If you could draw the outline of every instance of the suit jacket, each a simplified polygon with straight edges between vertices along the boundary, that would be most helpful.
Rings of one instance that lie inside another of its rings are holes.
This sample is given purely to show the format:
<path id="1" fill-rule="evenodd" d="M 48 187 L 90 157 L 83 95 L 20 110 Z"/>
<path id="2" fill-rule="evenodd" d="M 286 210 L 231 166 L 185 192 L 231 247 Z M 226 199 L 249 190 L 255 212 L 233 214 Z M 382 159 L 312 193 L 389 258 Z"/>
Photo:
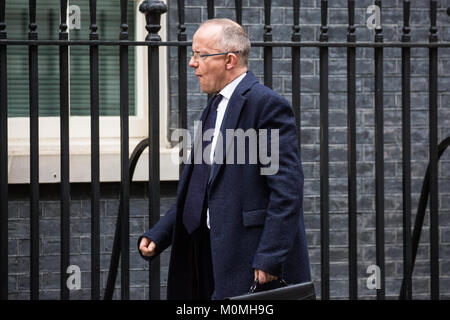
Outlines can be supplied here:
<path id="1" fill-rule="evenodd" d="M 303 172 L 299 153 L 295 119 L 292 109 L 287 101 L 270 89 L 259 83 L 250 70 L 236 88 L 230 99 L 221 128 L 222 136 L 226 138 L 226 129 L 241 129 L 245 132 L 251 128 L 258 132 L 262 129 L 279 129 L 279 164 L 276 174 L 262 175 L 261 168 L 271 166 L 258 158 L 257 164 L 249 164 L 249 157 L 246 153 L 246 164 L 228 164 L 224 161 L 213 164 L 208 189 L 208 206 L 209 210 L 211 247 L 215 289 L 211 299 L 220 299 L 246 293 L 253 282 L 255 268 L 283 278 L 289 283 L 298 283 L 310 281 L 310 269 L 303 217 L 302 201 L 303 197 Z M 182 218 L 185 197 L 193 165 L 186 163 L 180 177 L 177 192 L 177 201 L 152 229 L 142 235 L 156 242 L 156 256 L 171 245 L 171 257 L 169 267 L 167 299 L 184 299 L 189 295 L 185 292 L 187 277 L 185 269 L 189 254 L 186 247 L 188 235 L 183 225 Z M 223 157 L 234 148 L 231 139 L 223 143 Z M 234 141 L 235 156 L 238 144 Z M 201 119 L 203 123 L 206 115 L 204 111 Z M 268 137 L 269 146 L 271 134 L 269 130 Z M 248 145 L 245 153 L 249 152 Z"/>

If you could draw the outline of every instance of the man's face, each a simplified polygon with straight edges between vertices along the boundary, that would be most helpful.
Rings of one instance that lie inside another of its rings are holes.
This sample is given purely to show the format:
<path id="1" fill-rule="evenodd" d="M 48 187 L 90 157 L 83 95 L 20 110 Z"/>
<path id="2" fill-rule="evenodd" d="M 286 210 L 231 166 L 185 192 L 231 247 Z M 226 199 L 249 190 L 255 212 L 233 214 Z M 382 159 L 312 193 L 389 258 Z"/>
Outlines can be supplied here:
<path id="1" fill-rule="evenodd" d="M 226 67 L 227 55 L 210 56 L 202 58 L 198 55 L 206 54 L 210 54 L 224 52 L 217 45 L 217 38 L 221 30 L 221 26 L 211 25 L 205 25 L 196 31 L 193 38 L 192 49 L 194 55 L 189 62 L 189 66 L 193 68 L 198 79 L 202 91 L 209 94 L 218 93 L 226 84 Z"/>

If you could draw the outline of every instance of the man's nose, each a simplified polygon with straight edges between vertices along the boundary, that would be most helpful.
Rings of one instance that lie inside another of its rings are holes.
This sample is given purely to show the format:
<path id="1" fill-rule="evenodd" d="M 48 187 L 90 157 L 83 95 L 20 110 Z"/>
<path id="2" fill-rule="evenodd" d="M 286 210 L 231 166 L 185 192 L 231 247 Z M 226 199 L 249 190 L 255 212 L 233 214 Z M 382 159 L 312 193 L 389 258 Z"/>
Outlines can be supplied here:
<path id="1" fill-rule="evenodd" d="M 194 56 L 193 58 L 192 56 L 189 62 L 189 66 L 193 68 L 196 68 L 198 66 L 198 62 L 195 58 L 194 60 Z"/>

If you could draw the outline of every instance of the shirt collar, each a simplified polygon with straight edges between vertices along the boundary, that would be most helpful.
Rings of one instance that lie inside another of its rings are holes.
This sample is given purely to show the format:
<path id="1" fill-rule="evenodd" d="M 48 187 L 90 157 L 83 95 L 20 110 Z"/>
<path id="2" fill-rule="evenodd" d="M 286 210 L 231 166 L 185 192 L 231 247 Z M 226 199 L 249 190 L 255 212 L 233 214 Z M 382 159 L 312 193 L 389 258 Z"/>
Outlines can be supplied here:
<path id="1" fill-rule="evenodd" d="M 224 97 L 229 100 L 231 97 L 234 91 L 243 78 L 245 77 L 246 73 L 245 71 L 244 73 L 225 86 L 220 92 L 220 94 Z"/>

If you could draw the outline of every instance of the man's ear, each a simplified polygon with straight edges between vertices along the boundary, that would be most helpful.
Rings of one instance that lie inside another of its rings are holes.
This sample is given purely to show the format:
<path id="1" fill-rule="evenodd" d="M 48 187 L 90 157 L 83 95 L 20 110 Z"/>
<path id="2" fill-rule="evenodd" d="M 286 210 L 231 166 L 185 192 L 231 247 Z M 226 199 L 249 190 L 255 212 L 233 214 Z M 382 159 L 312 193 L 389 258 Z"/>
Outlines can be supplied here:
<path id="1" fill-rule="evenodd" d="M 229 53 L 227 56 L 227 59 L 225 67 L 226 67 L 226 70 L 230 70 L 236 66 L 238 62 L 238 60 L 237 55 L 233 53 Z"/>

